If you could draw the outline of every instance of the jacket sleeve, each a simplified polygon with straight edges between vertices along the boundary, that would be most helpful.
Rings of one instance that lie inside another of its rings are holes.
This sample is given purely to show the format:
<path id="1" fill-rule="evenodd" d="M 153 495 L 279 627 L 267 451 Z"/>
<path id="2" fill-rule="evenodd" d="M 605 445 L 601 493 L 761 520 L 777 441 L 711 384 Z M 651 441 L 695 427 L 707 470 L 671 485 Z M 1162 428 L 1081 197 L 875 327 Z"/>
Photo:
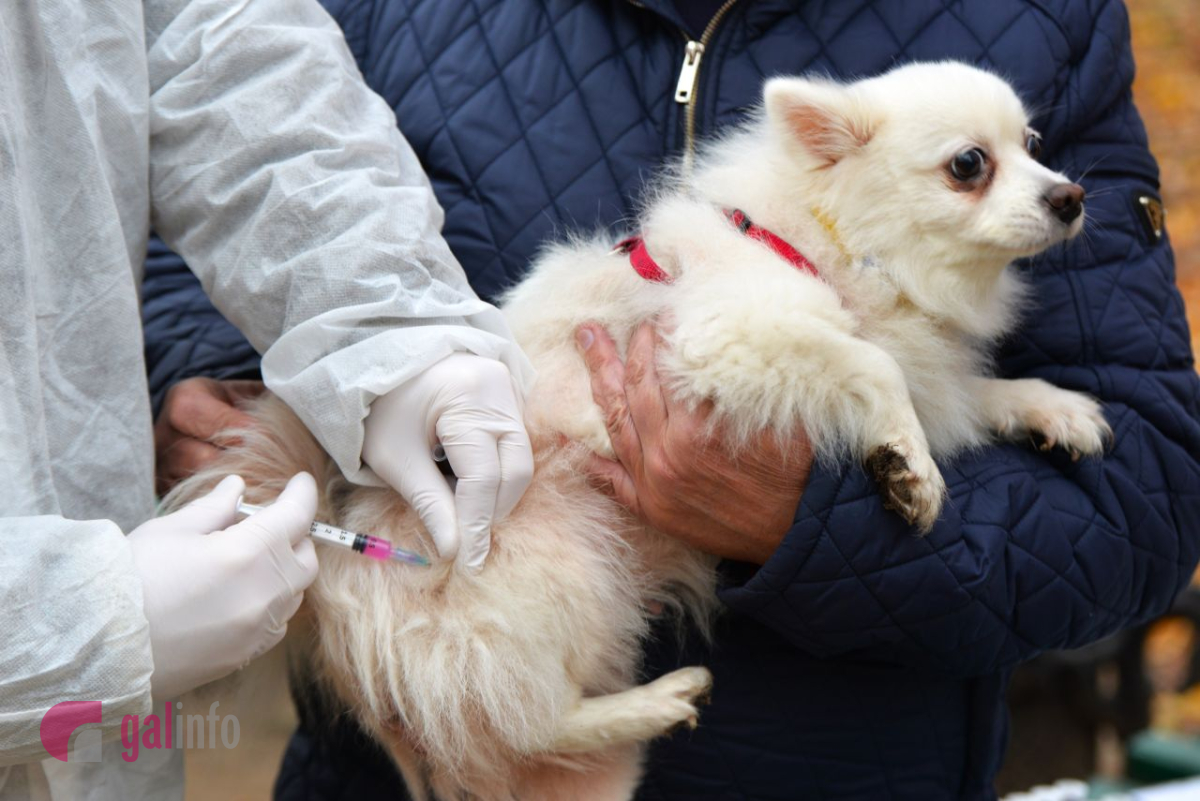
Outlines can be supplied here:
<path id="1" fill-rule="evenodd" d="M 506 362 L 520 390 L 528 386 L 532 371 L 498 311 L 476 297 L 440 233 L 443 215 L 416 157 L 399 133 L 392 110 L 365 85 L 337 25 L 314 0 L 264 0 L 232 4 L 224 0 L 149 0 L 145 5 L 150 90 L 151 194 L 154 228 L 188 263 L 221 313 L 238 327 L 261 353 L 264 382 L 293 408 L 351 480 L 380 483 L 361 463 L 362 422 L 372 401 L 454 351 L 465 351 Z"/>
<path id="2" fill-rule="evenodd" d="M 1200 541 L 1200 391 L 1169 245 L 1142 227 L 1137 197 L 1157 194 L 1157 170 L 1130 95 L 1133 67 L 1124 7 L 1107 1 L 1094 21 L 1096 29 L 1067 73 L 1052 118 L 1043 124 L 1049 161 L 1059 170 L 1084 177 L 1092 229 L 1069 247 L 1027 265 L 1036 305 L 999 359 L 1002 376 L 1038 376 L 1060 386 L 1090 393 L 1102 401 L 1116 441 L 1103 459 L 1072 463 L 1067 456 L 1014 445 L 997 446 L 941 464 L 950 492 L 942 517 L 928 538 L 917 538 L 896 515 L 883 509 L 872 481 L 859 469 L 814 469 L 791 531 L 766 566 L 721 591 L 723 603 L 772 627 L 797 646 L 818 656 L 867 659 L 976 675 L 1004 669 L 1045 649 L 1077 647 L 1165 611 L 1196 566 Z"/>
<path id="3" fill-rule="evenodd" d="M 158 414 L 167 390 L 175 383 L 195 375 L 219 379 L 242 378 L 261 378 L 258 354 L 240 332 L 220 314 L 205 294 L 199 282 L 179 256 L 168 249 L 158 236 L 152 236 L 148 247 L 142 291 L 142 314 L 147 375 L 154 415 Z"/>

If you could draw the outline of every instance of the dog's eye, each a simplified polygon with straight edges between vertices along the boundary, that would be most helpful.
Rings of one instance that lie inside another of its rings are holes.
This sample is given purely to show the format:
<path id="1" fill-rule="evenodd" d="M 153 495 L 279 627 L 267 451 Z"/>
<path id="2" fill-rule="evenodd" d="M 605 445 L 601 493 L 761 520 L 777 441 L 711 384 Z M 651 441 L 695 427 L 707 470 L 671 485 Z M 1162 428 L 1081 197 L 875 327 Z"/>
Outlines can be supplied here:
<path id="1" fill-rule="evenodd" d="M 1042 148 L 1042 137 L 1036 133 L 1031 133 L 1027 136 L 1026 143 L 1026 147 L 1027 151 L 1032 158 L 1036 160 L 1040 159 Z"/>
<path id="2" fill-rule="evenodd" d="M 962 181 L 970 181 L 981 176 L 986 160 L 985 154 L 978 148 L 971 148 L 956 155 L 950 163 L 950 170 L 955 179 Z"/>

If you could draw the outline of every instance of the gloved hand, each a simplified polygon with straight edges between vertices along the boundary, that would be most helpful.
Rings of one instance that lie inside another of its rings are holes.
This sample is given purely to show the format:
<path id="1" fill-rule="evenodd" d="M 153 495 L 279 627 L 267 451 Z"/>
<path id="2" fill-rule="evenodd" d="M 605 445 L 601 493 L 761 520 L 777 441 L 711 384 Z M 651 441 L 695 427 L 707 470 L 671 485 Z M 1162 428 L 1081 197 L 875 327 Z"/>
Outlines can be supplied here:
<path id="1" fill-rule="evenodd" d="M 307 536 L 316 511 L 316 484 L 309 474 L 294 476 L 278 499 L 264 510 L 235 525 L 235 508 L 245 488 L 242 478 L 229 475 L 213 491 L 172 514 L 149 521 L 128 534 L 135 564 L 143 584 L 143 605 L 149 628 L 154 667 L 151 683 L 155 699 L 169 699 L 236 670 L 274 646 L 283 638 L 287 623 L 301 603 L 304 589 L 317 577 L 317 560 L 312 542 Z"/>
<path id="2" fill-rule="evenodd" d="M 493 520 L 504 518 L 517 504 L 531 481 L 534 466 L 532 448 L 524 427 L 518 396 L 507 367 L 500 362 L 470 354 L 455 353 L 373 402 L 365 424 L 363 460 L 381 478 L 396 489 L 419 514 L 443 559 L 457 555 L 459 564 L 478 571 L 490 550 L 490 530 Z M 440 472 L 432 455 L 439 441 L 458 480 L 453 492 Z"/>

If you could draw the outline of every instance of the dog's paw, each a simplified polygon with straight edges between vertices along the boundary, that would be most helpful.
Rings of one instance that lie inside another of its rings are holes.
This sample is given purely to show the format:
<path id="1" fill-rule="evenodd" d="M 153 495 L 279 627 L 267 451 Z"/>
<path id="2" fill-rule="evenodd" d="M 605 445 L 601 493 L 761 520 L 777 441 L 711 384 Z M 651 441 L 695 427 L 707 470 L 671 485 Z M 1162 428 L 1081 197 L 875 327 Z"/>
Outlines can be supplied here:
<path id="1" fill-rule="evenodd" d="M 642 692 L 643 714 L 658 719 L 661 732 L 666 733 L 683 726 L 693 729 L 698 725 L 698 706 L 707 703 L 712 684 L 712 674 L 704 667 L 688 667 L 671 672 L 640 688 Z"/>
<path id="2" fill-rule="evenodd" d="M 946 491 L 943 477 L 926 449 L 917 447 L 901 436 L 870 451 L 865 464 L 878 483 L 885 507 L 898 513 L 922 535 L 927 534 L 939 516 Z"/>
<path id="3" fill-rule="evenodd" d="M 1037 408 L 1027 412 L 1025 423 L 1034 444 L 1040 451 L 1048 451 L 1056 447 L 1066 450 L 1074 461 L 1084 456 L 1097 456 L 1102 454 L 1114 433 L 1104 417 L 1100 404 L 1087 395 L 1054 387 L 1052 392 L 1047 393 Z"/>

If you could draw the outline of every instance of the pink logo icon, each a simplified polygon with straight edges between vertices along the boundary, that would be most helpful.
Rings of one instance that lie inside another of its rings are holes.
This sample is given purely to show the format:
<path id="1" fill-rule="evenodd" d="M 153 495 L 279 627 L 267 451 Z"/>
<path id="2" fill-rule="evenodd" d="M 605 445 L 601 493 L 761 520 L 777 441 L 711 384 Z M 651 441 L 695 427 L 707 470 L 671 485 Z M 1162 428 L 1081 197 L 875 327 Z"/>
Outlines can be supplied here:
<path id="1" fill-rule="evenodd" d="M 56 704 L 43 716 L 40 727 L 40 737 L 46 751 L 54 758 L 64 762 L 68 762 L 68 750 L 71 736 L 80 726 L 91 723 L 102 723 L 101 701 L 69 701 Z"/>

